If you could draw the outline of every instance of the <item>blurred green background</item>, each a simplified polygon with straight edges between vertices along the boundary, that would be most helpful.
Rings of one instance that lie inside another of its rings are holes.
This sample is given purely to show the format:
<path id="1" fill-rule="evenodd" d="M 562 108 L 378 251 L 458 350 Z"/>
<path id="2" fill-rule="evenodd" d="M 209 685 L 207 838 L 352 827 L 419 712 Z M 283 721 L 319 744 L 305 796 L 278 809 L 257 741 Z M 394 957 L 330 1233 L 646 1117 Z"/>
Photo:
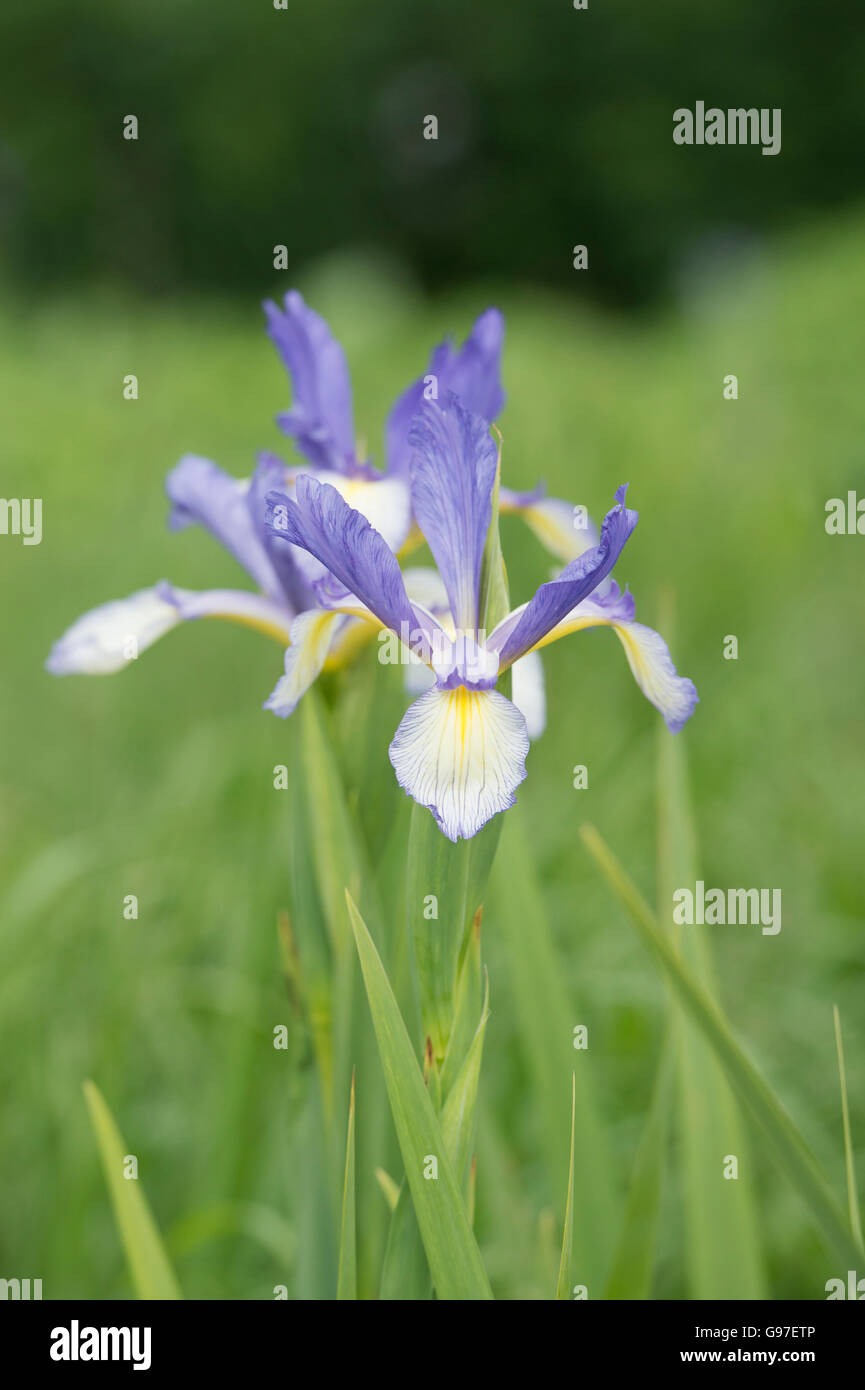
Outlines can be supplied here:
<path id="1" fill-rule="evenodd" d="M 187 625 L 114 679 L 53 681 L 41 669 L 50 644 L 81 611 L 165 577 L 192 588 L 244 582 L 206 534 L 168 535 L 161 479 L 183 451 L 200 452 L 245 477 L 258 449 L 281 446 L 272 418 L 289 396 L 256 301 L 296 283 L 344 341 L 353 371 L 357 428 L 377 453 L 387 407 L 447 331 L 462 336 L 489 302 L 506 311 L 504 473 L 511 487 L 537 481 L 600 516 L 623 480 L 642 520 L 620 569 L 648 623 L 673 595 L 675 660 L 701 692 L 686 744 L 706 884 L 782 887 L 783 931 L 771 938 L 748 926 L 712 929 L 722 997 L 735 1025 L 843 1193 L 843 1155 L 831 1008 L 838 1003 L 844 1025 L 855 1140 L 865 1124 L 862 933 L 865 662 L 862 657 L 861 539 L 825 535 L 825 501 L 865 487 L 865 215 L 861 203 L 861 106 L 851 87 L 863 49 L 862 20 L 827 35 L 817 6 L 733 4 L 712 20 L 682 5 L 472 7 L 377 4 L 372 12 L 335 1 L 302 16 L 221 4 L 79 6 L 68 42 L 59 42 L 65 6 L 4 7 L 0 158 L 2 494 L 45 499 L 42 545 L 3 535 L 0 970 L 0 1275 L 43 1278 L 45 1297 L 127 1297 L 130 1291 L 80 1090 L 91 1075 L 114 1109 L 190 1297 L 268 1298 L 278 1282 L 300 1297 L 327 1287 L 328 1271 L 309 1270 L 303 1231 L 308 1192 L 300 1175 L 311 1071 L 300 1027 L 289 1055 L 271 1048 L 271 1029 L 292 1014 L 279 971 L 276 914 L 290 905 L 290 797 L 272 789 L 273 764 L 292 763 L 295 731 L 259 709 L 282 667 L 279 648 L 233 626 Z M 636 690 L 614 637 L 583 633 L 547 651 L 548 731 L 531 752 L 518 823 L 539 871 L 563 980 L 592 1041 L 587 1055 L 622 1195 L 646 1113 L 666 1008 L 664 986 L 576 839 L 584 819 L 599 826 L 649 897 L 654 894 L 656 714 Z M 498 1295 L 549 1296 L 549 1228 L 558 1229 L 564 1192 L 551 1170 L 513 984 L 520 963 L 488 912 L 483 936 L 494 1007 L 484 1061 L 478 1235 Z M 819 1298 L 836 1269 L 799 1202 L 750 1136 L 768 1295 Z M 677 150 L 671 143 L 671 108 L 698 99 L 784 107 L 784 152 Z M 673 1132 L 653 1293 L 688 1296 L 679 1134 Z M 382 688 L 382 716 L 338 733 L 349 788 L 363 808 L 359 749 L 384 755 L 400 696 Z M 504 542 L 515 603 L 547 574 L 548 560 L 517 521 L 505 519 Z M 410 804 L 393 784 L 388 845 L 379 844 L 384 911 L 399 921 L 398 869 Z M 420 142 L 420 118 L 453 112 L 455 146 Z M 555 1058 L 566 1135 L 570 1059 Z M 590 274 L 569 268 L 574 241 L 590 244 Z M 119 138 L 125 112 L 141 118 L 138 144 Z M 292 270 L 273 272 L 273 243 L 288 244 Z M 139 375 L 140 400 L 121 399 L 126 373 Z M 589 765 L 589 790 L 572 789 L 574 764 Z M 722 399 L 725 374 L 739 376 L 739 400 Z M 725 635 L 739 637 L 739 661 L 722 660 Z M 139 895 L 139 921 L 122 918 L 127 893 Z"/>

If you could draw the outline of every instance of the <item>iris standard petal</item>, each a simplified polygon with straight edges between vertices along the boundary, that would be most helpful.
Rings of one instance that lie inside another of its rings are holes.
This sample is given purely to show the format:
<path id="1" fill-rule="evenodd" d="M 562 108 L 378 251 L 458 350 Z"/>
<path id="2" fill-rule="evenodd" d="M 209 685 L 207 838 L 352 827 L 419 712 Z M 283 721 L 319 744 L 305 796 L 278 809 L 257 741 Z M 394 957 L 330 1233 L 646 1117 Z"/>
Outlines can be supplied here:
<path id="1" fill-rule="evenodd" d="M 341 628 L 352 621 L 341 614 L 317 609 L 298 615 L 291 624 L 290 643 L 285 654 L 285 671 L 264 706 L 280 717 L 288 717 L 294 710 L 299 700 L 317 678 L 325 664 L 336 636 Z"/>
<path id="2" fill-rule="evenodd" d="M 491 498 L 497 470 L 497 451 L 483 418 L 468 412 L 452 396 L 446 405 L 426 404 L 413 424 L 410 437 L 414 453 L 411 466 L 411 493 L 413 510 L 441 574 L 449 598 L 451 613 L 456 627 L 470 632 L 476 630 L 481 561 L 491 519 Z"/>
<path id="3" fill-rule="evenodd" d="M 495 690 L 477 691 L 459 687 L 448 692 L 435 687 L 415 701 L 405 714 L 390 746 L 389 755 L 400 785 L 416 802 L 430 809 L 443 833 L 450 839 L 471 838 L 493 815 L 514 805 L 516 788 L 526 776 L 525 759 L 530 746 L 524 718 L 515 705 Z"/>
<path id="4" fill-rule="evenodd" d="M 299 292 L 294 290 L 285 294 L 283 311 L 271 301 L 266 302 L 267 330 L 291 379 L 293 396 L 292 408 L 276 417 L 280 427 L 295 440 L 297 447 L 315 466 L 344 472 L 353 469 L 355 450 L 350 377 L 344 351 L 323 318 L 307 306 Z"/>
<path id="5" fill-rule="evenodd" d="M 502 670 L 534 647 L 580 602 L 592 593 L 611 571 L 637 522 L 638 514 L 625 506 L 626 485 L 616 491 L 617 505 L 604 517 L 599 543 L 567 566 L 557 578 L 540 586 L 532 599 L 501 622 L 489 637 L 487 646 L 499 651 Z"/>
<path id="6" fill-rule="evenodd" d="M 679 676 L 673 663 L 666 643 L 656 631 L 633 620 L 633 600 L 629 594 L 624 594 L 614 603 L 600 604 L 591 599 L 580 604 L 541 641 L 542 646 L 571 633 L 599 626 L 611 626 L 621 641 L 632 673 L 643 694 L 662 714 L 670 732 L 678 732 L 690 718 L 698 701 L 697 689 L 690 679 Z"/>
<path id="7" fill-rule="evenodd" d="M 445 401 L 453 393 L 464 408 L 490 422 L 496 419 L 506 399 L 501 384 L 501 361 L 504 332 L 504 318 L 499 310 L 490 308 L 477 318 L 467 339 L 458 350 L 446 341 L 433 351 L 425 376 L 408 387 L 397 400 L 388 418 L 386 444 L 388 474 L 408 474 L 412 451 L 409 434 L 413 418 L 422 408 L 429 378 L 435 378 L 437 399 Z"/>
<path id="8" fill-rule="evenodd" d="M 47 670 L 55 675 L 83 674 L 92 675 L 110 674 L 122 669 L 182 620 L 177 608 L 160 595 L 160 586 L 135 592 L 125 599 L 108 602 L 82 615 L 54 645 L 46 663 Z"/>
<path id="9" fill-rule="evenodd" d="M 295 501 L 280 493 L 269 493 L 267 523 L 274 534 L 306 549 L 353 595 L 387 627 L 398 633 L 412 630 L 413 615 L 397 560 L 385 541 L 360 512 L 350 507 L 335 488 L 307 474 L 297 479 Z"/>
<path id="10" fill-rule="evenodd" d="M 282 596 L 282 587 L 251 516 L 247 499 L 249 481 L 240 481 L 226 474 L 211 460 L 196 455 L 185 455 L 167 477 L 165 487 L 173 508 L 168 521 L 171 529 L 180 530 L 194 524 L 201 524 L 237 559 L 264 592 L 274 598 Z"/>

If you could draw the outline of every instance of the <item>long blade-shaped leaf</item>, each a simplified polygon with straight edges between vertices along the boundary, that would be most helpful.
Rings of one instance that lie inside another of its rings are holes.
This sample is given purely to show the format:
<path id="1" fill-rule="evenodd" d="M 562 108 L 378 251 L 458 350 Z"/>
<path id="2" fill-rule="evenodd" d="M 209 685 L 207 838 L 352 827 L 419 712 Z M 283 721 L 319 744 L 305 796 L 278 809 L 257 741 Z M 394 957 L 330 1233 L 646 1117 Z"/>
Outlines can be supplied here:
<path id="1" fill-rule="evenodd" d="M 427 1262 L 408 1187 L 404 1182 L 395 1205 L 382 1272 L 380 1300 L 428 1299 L 431 1295 L 431 1282 Z M 484 1037 L 488 1013 L 488 997 L 481 1019 L 462 1066 L 450 1089 L 442 1110 L 441 1125 L 444 1142 L 458 1179 L 462 1179 L 469 1158 Z"/>
<path id="2" fill-rule="evenodd" d="M 463 1199 L 438 1121 L 395 998 L 374 943 L 349 893 L 346 897 L 377 1040 L 394 1122 L 421 1236 L 438 1298 L 464 1301 L 492 1299 L 492 1290 L 468 1219 Z M 423 1171 L 433 1172 L 432 1158 L 436 1160 L 437 1177 L 426 1178 Z"/>
<path id="3" fill-rule="evenodd" d="M 355 1207 L 355 1077 L 353 1073 L 350 1094 L 341 1226 L 337 1292 L 337 1300 L 357 1300 L 356 1226 Z"/>
<path id="4" fill-rule="evenodd" d="M 608 1300 L 645 1300 L 650 1298 L 657 1228 L 660 1214 L 665 1152 L 667 1146 L 673 1087 L 674 1042 L 671 1034 L 664 1040 L 650 1108 L 635 1159 L 619 1239 L 605 1293 Z"/>
<path id="5" fill-rule="evenodd" d="M 501 829 L 502 815 L 495 816 L 475 837 L 453 843 L 444 836 L 428 810 L 416 804 L 412 808 L 406 882 L 406 917 L 418 1003 L 424 1036 L 431 1039 L 436 1063 L 443 1063 L 453 1025 L 457 983 L 472 923 L 482 904 Z"/>
<path id="6" fill-rule="evenodd" d="M 844 1215 L 805 1141 L 774 1093 L 735 1040 L 721 1010 L 687 968 L 660 929 L 651 910 L 618 861 L 593 827 L 583 826 L 581 838 L 610 885 L 624 903 L 644 943 L 660 963 L 678 995 L 710 1043 L 731 1084 L 765 1134 L 778 1161 L 810 1209 L 824 1235 L 844 1258 L 854 1260 L 859 1252 Z"/>
<path id="7" fill-rule="evenodd" d="M 486 1026 L 489 1015 L 489 988 L 487 983 L 487 992 L 481 1018 L 468 1053 L 442 1108 L 441 1123 L 442 1132 L 448 1154 L 453 1164 L 458 1180 L 462 1181 L 470 1156 L 480 1072 Z"/>
<path id="8" fill-rule="evenodd" d="M 562 1244 L 556 1294 L 556 1301 L 569 1300 L 571 1295 L 570 1273 L 573 1247 L 574 1168 L 576 1100 L 576 1081 L 573 1075 L 572 1082 L 572 1108 L 569 1173 Z"/>
<path id="9" fill-rule="evenodd" d="M 116 1221 L 123 1245 L 133 1285 L 139 1299 L 155 1301 L 177 1300 L 182 1298 L 180 1288 L 166 1253 L 139 1180 L 124 1177 L 124 1164 L 128 1152 L 107 1104 L 95 1084 L 89 1080 L 84 1082 L 83 1089 L 93 1129 L 96 1136 Z"/>
<path id="10" fill-rule="evenodd" d="M 852 1141 L 840 1014 L 836 1004 L 833 1009 L 841 1095 L 848 1205 L 851 1228 L 859 1246 L 863 1249 L 863 1239 L 861 1225 Z"/>
<path id="11" fill-rule="evenodd" d="M 739 1107 L 712 1049 L 688 1014 L 672 999 L 672 1019 L 677 1038 L 679 1135 L 681 1140 L 686 1223 L 686 1260 L 691 1295 L 698 1299 L 762 1299 L 766 1292 L 756 1216 L 756 1203 L 743 1123 Z M 694 883 L 698 876 L 696 834 L 691 810 L 683 738 L 672 738 L 662 724 L 658 733 L 658 920 L 663 927 L 676 889 Z M 708 935 L 699 933 L 682 934 L 678 927 L 677 949 L 708 995 L 718 996 Z M 739 1173 L 735 1180 L 723 1178 L 720 1166 L 725 1155 L 736 1155 Z M 666 616 L 660 626 L 667 634 L 673 623 Z"/>
<path id="12" fill-rule="evenodd" d="M 591 1050 L 573 1051 L 573 1030 L 581 1020 L 580 1001 L 566 985 L 554 942 L 549 917 L 529 849 L 523 814 L 519 804 L 507 813 L 501 848 L 491 878 L 490 910 L 506 949 L 504 953 L 516 1014 L 518 1046 L 523 1050 L 531 1081 L 532 1104 L 537 1110 L 546 1178 L 546 1200 L 558 1206 L 567 1183 L 567 1115 L 561 1099 L 577 1061 L 575 1077 L 579 1142 L 575 1151 L 574 1280 L 587 1286 L 590 1297 L 596 1297 L 607 1275 L 617 1222 L 611 1162 L 593 1085 Z"/>
<path id="13" fill-rule="evenodd" d="M 370 871 L 364 841 L 348 803 L 338 753 L 339 744 L 318 691 L 308 690 L 298 711 L 300 742 L 298 757 L 302 773 L 303 795 L 294 834 L 304 853 L 295 857 L 295 892 L 304 889 L 304 902 L 313 919 L 318 916 L 327 957 L 326 970 L 315 977 L 320 987 L 310 1002 L 317 1008 L 312 1018 L 322 1075 L 332 1210 L 338 1217 L 343 1178 L 343 1098 L 348 1092 L 354 1063 L 368 1079 L 364 1082 L 364 1123 L 356 1136 L 357 1164 L 358 1279 L 362 1297 L 367 1293 L 380 1259 L 386 1232 L 386 1216 L 374 1195 L 374 1168 L 385 1152 L 387 1101 L 375 1061 L 375 1043 L 361 995 L 356 955 L 346 917 L 344 895 L 346 884 L 361 902 L 374 931 L 380 932 L 381 914 L 374 875 Z"/>

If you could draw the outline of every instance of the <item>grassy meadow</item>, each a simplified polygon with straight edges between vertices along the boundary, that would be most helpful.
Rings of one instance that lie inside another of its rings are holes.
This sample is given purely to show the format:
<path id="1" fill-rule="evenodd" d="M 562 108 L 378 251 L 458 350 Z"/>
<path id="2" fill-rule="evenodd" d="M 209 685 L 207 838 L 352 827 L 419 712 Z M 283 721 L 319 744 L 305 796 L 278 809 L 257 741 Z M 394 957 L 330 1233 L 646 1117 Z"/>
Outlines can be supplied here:
<path id="1" fill-rule="evenodd" d="M 167 578 L 189 589 L 249 584 L 205 532 L 168 533 L 162 478 L 183 452 L 194 451 L 245 477 L 259 449 L 285 447 L 272 419 L 290 395 L 256 303 L 132 299 L 109 288 L 47 300 L 0 294 L 0 378 L 5 496 L 43 498 L 42 544 L 1 536 L 3 677 L 0 794 L 0 1275 L 43 1278 L 45 1297 L 128 1299 L 133 1294 L 81 1088 L 88 1077 L 100 1087 L 121 1129 L 187 1298 L 334 1297 L 336 1155 L 344 1149 L 349 1079 L 338 1067 L 324 1137 L 303 986 L 285 979 L 277 924 L 289 914 L 304 973 L 305 864 L 315 850 L 295 786 L 305 745 L 300 713 L 286 724 L 260 709 L 281 671 L 282 651 L 263 637 L 227 623 L 186 624 L 113 678 L 52 679 L 42 667 L 51 644 L 83 610 Z M 545 479 L 551 491 L 603 516 L 622 481 L 642 519 L 616 573 L 635 592 L 638 618 L 665 631 L 679 671 L 696 681 L 702 703 L 677 744 L 687 761 L 700 875 L 707 885 L 782 888 L 783 929 L 770 937 L 755 926 L 694 927 L 734 1031 L 799 1126 L 844 1203 L 844 1151 L 832 1006 L 841 1010 L 855 1149 L 865 1133 L 864 861 L 865 681 L 861 537 L 826 535 L 825 501 L 865 490 L 865 216 L 800 229 L 658 318 L 621 320 L 517 284 L 477 283 L 431 305 L 384 265 L 346 256 L 312 268 L 299 285 L 344 342 L 352 366 L 357 426 L 375 459 L 388 406 L 447 331 L 463 338 L 476 314 L 493 302 L 506 312 L 503 480 L 517 488 Z M 671 1016 L 667 985 L 578 837 L 583 822 L 596 826 L 669 927 L 664 854 L 664 725 L 636 688 L 613 634 L 578 634 L 544 651 L 549 720 L 504 831 L 481 931 L 491 1005 L 480 1084 L 475 1231 L 497 1298 L 550 1298 L 555 1290 L 567 1181 L 572 1067 L 579 1076 L 576 1141 L 574 1281 L 604 1296 Z M 700 1106 L 710 1095 L 686 1060 L 676 1066 L 650 1224 L 649 1297 L 822 1297 L 826 1279 L 845 1273 L 757 1131 L 743 1123 L 738 1185 L 725 1181 Z M 366 650 L 356 669 L 321 686 L 314 705 L 359 827 L 380 948 L 409 1015 L 400 897 L 410 805 L 393 778 L 385 752 L 405 702 L 398 676 Z M 360 1296 L 374 1297 L 388 1218 L 374 1168 L 401 1175 L 361 988 L 355 978 Z M 547 575 L 550 559 L 516 518 L 501 525 L 512 600 L 521 603 Z M 139 400 L 122 399 L 126 374 L 138 375 Z M 272 1047 L 273 1027 L 288 1024 L 289 1048 Z M 275 765 L 288 766 L 289 790 L 273 789 Z M 738 376 L 739 400 L 724 400 L 723 378 Z M 570 1034 L 584 1023 L 590 1046 L 575 1052 Z M 573 788 L 575 765 L 588 767 L 588 789 Z M 726 636 L 738 637 L 738 660 L 723 659 Z M 137 921 L 122 915 L 128 894 L 139 898 Z"/>

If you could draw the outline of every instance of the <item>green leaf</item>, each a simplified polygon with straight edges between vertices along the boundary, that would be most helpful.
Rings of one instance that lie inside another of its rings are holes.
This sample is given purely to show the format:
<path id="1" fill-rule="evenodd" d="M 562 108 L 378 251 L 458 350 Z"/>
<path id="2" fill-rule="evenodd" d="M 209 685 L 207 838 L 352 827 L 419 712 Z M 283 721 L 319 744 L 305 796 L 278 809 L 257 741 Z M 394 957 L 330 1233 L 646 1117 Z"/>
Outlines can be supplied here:
<path id="1" fill-rule="evenodd" d="M 404 1178 L 393 1212 L 383 1264 L 379 1294 L 380 1301 L 423 1301 L 432 1298 L 432 1279 L 408 1184 Z"/>
<path id="2" fill-rule="evenodd" d="M 642 940 L 661 965 L 678 996 L 707 1039 L 732 1086 L 768 1140 L 778 1162 L 808 1206 L 825 1237 L 845 1259 L 856 1259 L 858 1248 L 845 1219 L 844 1214 L 814 1158 L 788 1113 L 734 1038 L 723 1013 L 669 943 L 649 907 L 620 864 L 593 827 L 583 826 L 579 834 L 610 886 L 626 906 Z"/>
<path id="3" fill-rule="evenodd" d="M 345 795 L 338 766 L 333 753 L 333 739 L 327 728 L 327 716 L 314 689 L 304 696 L 297 711 L 301 728 L 300 746 L 306 792 L 305 805 L 308 822 L 308 843 L 311 848 L 326 925 L 334 954 L 338 955 L 349 944 L 344 913 L 343 894 L 346 885 L 359 898 L 363 869 L 355 831 L 345 801 Z"/>
<path id="4" fill-rule="evenodd" d="M 359 1295 L 365 1298 L 376 1275 L 386 1237 L 387 1216 L 374 1196 L 374 1170 L 385 1149 L 388 1124 L 387 1099 L 376 1060 L 376 1045 L 361 991 L 358 964 L 346 915 L 344 893 L 347 885 L 358 899 L 379 940 L 382 920 L 375 878 L 370 869 L 365 843 L 347 801 L 337 739 L 319 691 L 311 689 L 298 708 L 300 803 L 296 810 L 295 888 L 310 916 L 304 921 L 298 905 L 293 920 L 310 1000 L 311 1016 L 322 1085 L 327 1148 L 326 1167 L 331 1208 L 338 1222 L 344 1173 L 343 1099 L 348 1093 L 354 1064 L 364 1078 L 364 1122 L 356 1135 L 356 1157 Z M 306 968 L 302 930 L 309 939 L 315 969 Z"/>
<path id="5" fill-rule="evenodd" d="M 337 1290 L 337 1301 L 357 1299 L 357 1270 L 355 1192 L 355 1077 L 353 1073 L 350 1094 L 342 1209 Z"/>
<path id="6" fill-rule="evenodd" d="M 346 894 L 350 919 L 360 959 L 394 1123 L 421 1236 L 438 1298 L 464 1301 L 492 1299 L 492 1291 L 467 1215 L 457 1178 L 446 1149 L 444 1138 L 395 998 L 374 943 L 348 891 Z M 426 1180 L 423 1167 L 430 1156 L 437 1158 L 438 1178 Z"/>
<path id="7" fill-rule="evenodd" d="M 116 1223 L 121 1237 L 132 1282 L 139 1299 L 153 1301 L 180 1300 L 182 1296 L 176 1277 L 169 1261 L 139 1180 L 125 1178 L 123 1174 L 124 1161 L 128 1151 L 105 1100 L 95 1084 L 88 1079 L 82 1085 L 92 1125 L 99 1147 Z"/>
<path id="8" fill-rule="evenodd" d="M 556 1301 L 570 1300 L 571 1294 L 570 1272 L 571 1268 L 573 1245 L 574 1174 L 576 1101 L 576 1078 L 572 1073 L 572 1111 L 568 1184 L 560 1262 L 556 1293 Z"/>
<path id="9" fill-rule="evenodd" d="M 620 1233 L 605 1293 L 607 1300 L 646 1300 L 650 1297 L 657 1230 L 660 1212 L 664 1163 L 672 1104 L 675 1051 L 672 1031 L 664 1040 L 649 1112 L 636 1154 Z"/>
<path id="10" fill-rule="evenodd" d="M 861 1226 L 851 1131 L 840 1014 L 836 1004 L 833 1010 L 841 1094 L 848 1206 L 851 1229 L 860 1248 L 865 1253 Z"/>
<path id="11" fill-rule="evenodd" d="M 489 1017 L 489 988 L 488 983 L 482 1014 L 469 1050 L 443 1106 L 441 1118 L 441 1127 L 447 1151 L 458 1179 L 462 1181 L 469 1162 L 486 1025 Z"/>
<path id="12" fill-rule="evenodd" d="M 378 1167 L 375 1171 L 375 1176 L 390 1211 L 394 1211 L 397 1205 L 400 1193 L 400 1189 L 395 1181 L 385 1169 Z"/>
<path id="13" fill-rule="evenodd" d="M 380 1295 L 381 1300 L 429 1299 L 432 1291 L 429 1270 L 409 1191 L 404 1181 L 394 1212 L 382 1273 Z M 450 1090 L 442 1111 L 441 1126 L 446 1150 L 453 1164 L 458 1181 L 462 1181 L 469 1159 L 484 1038 L 488 1013 L 488 996 L 481 1018 L 461 1069 Z M 472 1225 L 471 1207 L 467 1201 L 467 1211 Z"/>
<path id="14" fill-rule="evenodd" d="M 502 941 L 516 1015 L 516 1034 L 531 1080 L 533 1099 L 540 1121 L 540 1135 L 546 1180 L 546 1201 L 558 1206 L 567 1183 L 567 1115 L 561 1100 L 576 1065 L 576 1099 L 579 1139 L 575 1154 L 575 1191 L 574 1228 L 575 1274 L 595 1297 L 607 1276 L 618 1218 L 613 1182 L 613 1170 L 593 1084 L 591 1051 L 573 1051 L 573 1029 L 581 1020 L 579 1001 L 566 984 L 532 857 L 522 809 L 519 804 L 507 813 L 501 848 L 491 878 L 490 911 Z"/>
<path id="15" fill-rule="evenodd" d="M 470 937 L 471 926 L 482 904 L 504 817 L 497 815 L 472 839 L 453 842 L 443 835 L 430 812 L 416 803 L 412 806 L 406 882 L 406 918 L 412 949 L 412 965 L 424 1040 L 430 1037 L 437 1065 L 445 1059 L 454 1019 L 456 986 Z"/>
<path id="16" fill-rule="evenodd" d="M 479 908 L 472 921 L 468 946 L 465 952 L 455 992 L 454 1017 L 440 1078 L 442 1096 L 447 1097 L 451 1089 L 455 1077 L 471 1046 L 477 1029 L 483 979 L 483 970 L 481 960 L 481 923 L 482 913 Z"/>
<path id="17" fill-rule="evenodd" d="M 496 477 L 492 497 L 492 513 L 481 564 L 479 592 L 479 627 L 489 633 L 510 611 L 507 574 L 501 545 L 499 523 L 499 498 L 501 463 L 501 434 L 493 427 L 499 443 Z"/>
<path id="18" fill-rule="evenodd" d="M 713 1051 L 695 1023 L 673 997 L 671 1001 L 678 1075 L 678 1112 L 685 1202 L 686 1260 L 690 1290 L 695 1299 L 763 1299 L 766 1295 L 752 1168 L 740 1108 Z M 698 879 L 697 840 L 690 803 L 683 737 L 671 737 L 663 724 L 658 729 L 658 914 L 661 924 L 672 908 L 674 890 Z M 708 934 L 678 930 L 674 945 L 710 997 L 718 994 Z M 723 1154 L 738 1156 L 738 1180 L 724 1180 L 720 1167 Z M 668 635 L 673 623 L 667 614 L 659 626 Z"/>

